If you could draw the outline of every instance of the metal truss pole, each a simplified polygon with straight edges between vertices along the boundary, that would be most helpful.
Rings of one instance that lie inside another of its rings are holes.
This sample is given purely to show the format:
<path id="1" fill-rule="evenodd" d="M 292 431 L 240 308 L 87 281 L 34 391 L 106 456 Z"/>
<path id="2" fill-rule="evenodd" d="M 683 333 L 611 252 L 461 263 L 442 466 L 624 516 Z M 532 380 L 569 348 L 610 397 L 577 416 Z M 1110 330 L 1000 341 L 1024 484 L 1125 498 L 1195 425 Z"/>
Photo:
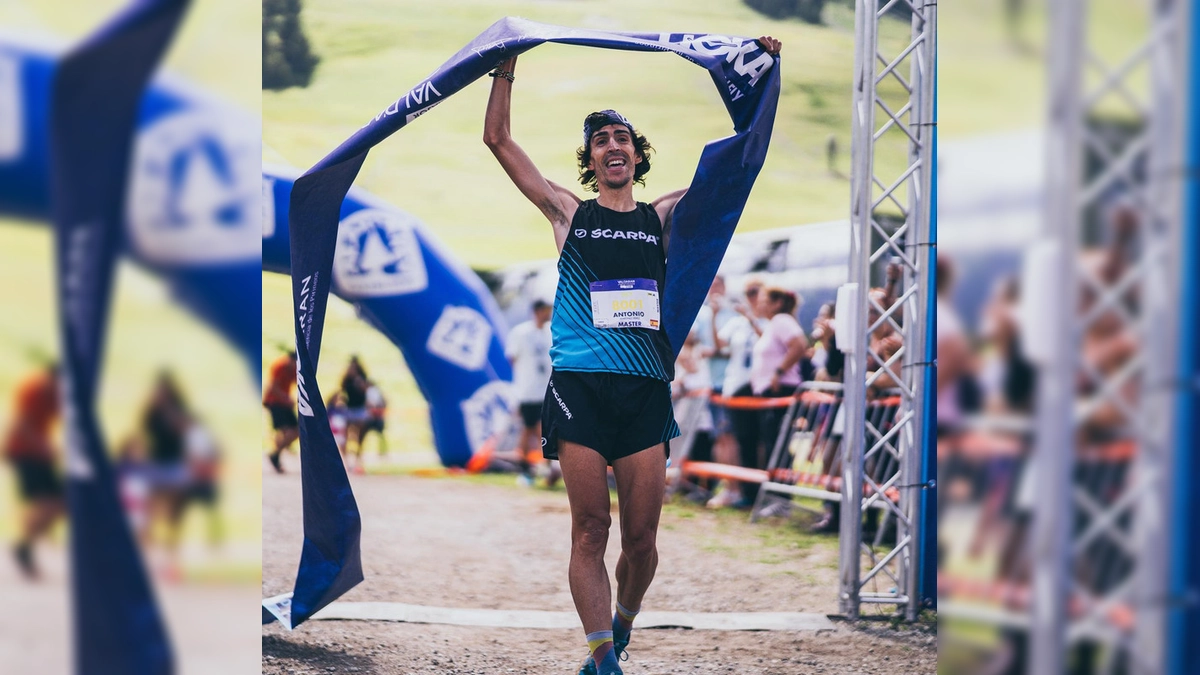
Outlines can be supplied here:
<path id="1" fill-rule="evenodd" d="M 1050 3 L 1050 102 L 1047 226 L 1060 283 L 1054 285 L 1057 332 L 1040 374 L 1037 462 L 1042 487 L 1035 513 L 1032 671 L 1038 675 L 1064 673 L 1069 651 L 1085 642 L 1097 672 L 1167 673 L 1168 564 L 1177 541 L 1172 540 L 1175 365 L 1179 353 L 1178 330 L 1182 308 L 1179 290 L 1182 276 L 1185 94 L 1188 5 L 1187 0 L 1152 1 L 1149 31 L 1130 54 L 1111 64 L 1088 42 L 1086 0 Z M 1074 456 L 1084 447 L 1085 424 L 1095 428 L 1100 410 L 1106 437 L 1132 441 L 1136 448 L 1123 475 L 1113 470 L 1106 490 L 1098 491 L 1082 477 L 1110 464 Z M 1122 363 L 1104 368 L 1086 357 L 1085 338 L 1117 334 L 1130 335 L 1136 347 Z M 1124 244 L 1095 239 L 1090 226 L 1116 231 L 1103 209 L 1115 193 L 1124 199 L 1137 228 Z M 1104 278 L 1079 262 L 1082 248 L 1099 250 L 1101 245 L 1123 249 L 1106 253 L 1127 258 L 1117 278 Z M 1112 114 L 1114 101 L 1133 114 L 1128 138 L 1101 133 L 1095 123 Z M 1139 88 L 1136 76 L 1142 65 L 1150 72 L 1149 87 Z M 1084 174 L 1084 154 L 1092 159 L 1092 172 Z"/>
<path id="2" fill-rule="evenodd" d="M 862 603 L 893 604 L 911 620 L 919 613 L 918 568 L 922 411 L 927 364 L 923 357 L 931 272 L 929 265 L 934 87 L 936 44 L 936 3 L 928 0 L 858 0 L 856 10 L 856 48 L 852 119 L 851 236 L 850 283 L 857 284 L 856 319 L 846 323 L 859 328 L 847 358 L 845 386 L 845 453 L 840 545 L 840 610 L 849 618 L 858 618 Z M 884 258 L 897 261 L 903 271 L 903 287 L 893 305 L 882 308 L 870 295 L 871 270 Z M 897 384 L 901 405 L 886 425 L 867 415 L 866 390 L 886 374 Z M 912 13 L 911 39 L 895 53 L 881 51 L 880 29 L 890 9 L 906 6 Z M 893 175 L 877 175 L 880 140 L 902 139 L 908 148 L 903 170 Z M 870 336 L 875 330 L 890 327 L 904 344 L 892 358 L 884 359 L 871 349 Z M 876 503 L 885 507 L 873 542 L 863 542 L 862 513 Z M 897 211 L 903 224 L 891 232 L 881 225 L 877 216 L 883 211 Z M 889 527 L 895 527 L 895 542 L 888 551 L 882 539 Z M 895 503 L 887 495 L 899 494 Z"/>

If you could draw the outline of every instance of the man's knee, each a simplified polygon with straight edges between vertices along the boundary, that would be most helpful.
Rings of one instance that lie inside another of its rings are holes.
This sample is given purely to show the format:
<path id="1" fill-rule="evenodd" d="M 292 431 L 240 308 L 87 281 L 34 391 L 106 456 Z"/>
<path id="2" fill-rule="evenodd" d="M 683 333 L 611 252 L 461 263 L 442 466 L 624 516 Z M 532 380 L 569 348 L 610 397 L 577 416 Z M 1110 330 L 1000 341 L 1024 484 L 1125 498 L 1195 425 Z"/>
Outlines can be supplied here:
<path id="1" fill-rule="evenodd" d="M 586 552 L 598 552 L 602 555 L 606 548 L 611 524 L 611 515 L 603 513 L 579 518 L 573 528 L 573 543 L 576 548 Z"/>
<path id="2" fill-rule="evenodd" d="M 622 532 L 622 552 L 634 562 L 643 562 L 652 559 L 656 552 L 656 532 L 646 528 L 640 528 L 635 531 Z"/>

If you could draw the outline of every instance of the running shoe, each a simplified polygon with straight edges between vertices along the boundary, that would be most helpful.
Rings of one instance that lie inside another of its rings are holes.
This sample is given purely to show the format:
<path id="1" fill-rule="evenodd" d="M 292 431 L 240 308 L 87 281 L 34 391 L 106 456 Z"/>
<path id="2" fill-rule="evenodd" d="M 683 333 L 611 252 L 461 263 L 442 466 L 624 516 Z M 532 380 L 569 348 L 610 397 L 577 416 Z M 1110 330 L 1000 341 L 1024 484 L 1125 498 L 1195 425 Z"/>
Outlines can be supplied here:
<path id="1" fill-rule="evenodd" d="M 606 673 L 600 674 L 594 660 L 590 654 L 581 665 L 578 675 L 623 675 L 623 671 L 619 667 Z M 617 656 L 618 660 L 628 660 L 627 654 L 622 658 L 620 651 L 613 651 Z M 614 641 L 614 650 L 618 649 Z M 627 645 L 628 639 L 622 644 Z"/>
<path id="2" fill-rule="evenodd" d="M 282 468 L 280 454 L 278 453 L 274 453 L 268 455 L 270 462 L 278 474 L 284 473 L 283 466 Z"/>
<path id="3" fill-rule="evenodd" d="M 604 673 L 599 673 L 593 658 L 589 655 L 585 660 L 581 666 L 578 675 L 623 675 L 623 671 L 619 667 Z"/>

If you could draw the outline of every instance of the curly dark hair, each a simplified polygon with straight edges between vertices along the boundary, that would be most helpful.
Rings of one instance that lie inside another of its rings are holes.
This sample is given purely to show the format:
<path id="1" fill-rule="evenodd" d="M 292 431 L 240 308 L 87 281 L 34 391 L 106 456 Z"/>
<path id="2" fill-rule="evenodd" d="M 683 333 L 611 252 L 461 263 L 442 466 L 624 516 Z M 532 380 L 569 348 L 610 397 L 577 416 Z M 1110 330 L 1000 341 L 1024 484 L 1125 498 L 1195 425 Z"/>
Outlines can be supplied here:
<path id="1" fill-rule="evenodd" d="M 642 161 L 635 164 L 635 170 L 633 182 L 645 187 L 645 176 L 651 168 L 650 156 L 654 149 L 644 135 L 635 131 L 632 133 L 635 151 Z M 579 166 L 579 182 L 583 185 L 584 189 L 593 192 L 599 192 L 598 180 L 594 171 L 587 168 L 590 160 L 590 138 L 589 144 L 579 147 L 576 154 Z"/>

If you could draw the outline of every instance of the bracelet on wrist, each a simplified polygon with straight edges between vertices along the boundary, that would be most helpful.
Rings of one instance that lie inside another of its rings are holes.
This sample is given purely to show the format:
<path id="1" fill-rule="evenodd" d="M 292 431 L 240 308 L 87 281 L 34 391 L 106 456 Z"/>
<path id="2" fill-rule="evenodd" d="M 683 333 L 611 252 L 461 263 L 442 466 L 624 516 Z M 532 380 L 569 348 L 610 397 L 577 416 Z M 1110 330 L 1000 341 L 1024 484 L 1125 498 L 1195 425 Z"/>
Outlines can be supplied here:
<path id="1" fill-rule="evenodd" d="M 494 78 L 499 77 L 503 78 L 507 80 L 511 83 L 515 81 L 514 73 L 510 71 L 506 71 L 497 69 L 487 74 Z"/>

